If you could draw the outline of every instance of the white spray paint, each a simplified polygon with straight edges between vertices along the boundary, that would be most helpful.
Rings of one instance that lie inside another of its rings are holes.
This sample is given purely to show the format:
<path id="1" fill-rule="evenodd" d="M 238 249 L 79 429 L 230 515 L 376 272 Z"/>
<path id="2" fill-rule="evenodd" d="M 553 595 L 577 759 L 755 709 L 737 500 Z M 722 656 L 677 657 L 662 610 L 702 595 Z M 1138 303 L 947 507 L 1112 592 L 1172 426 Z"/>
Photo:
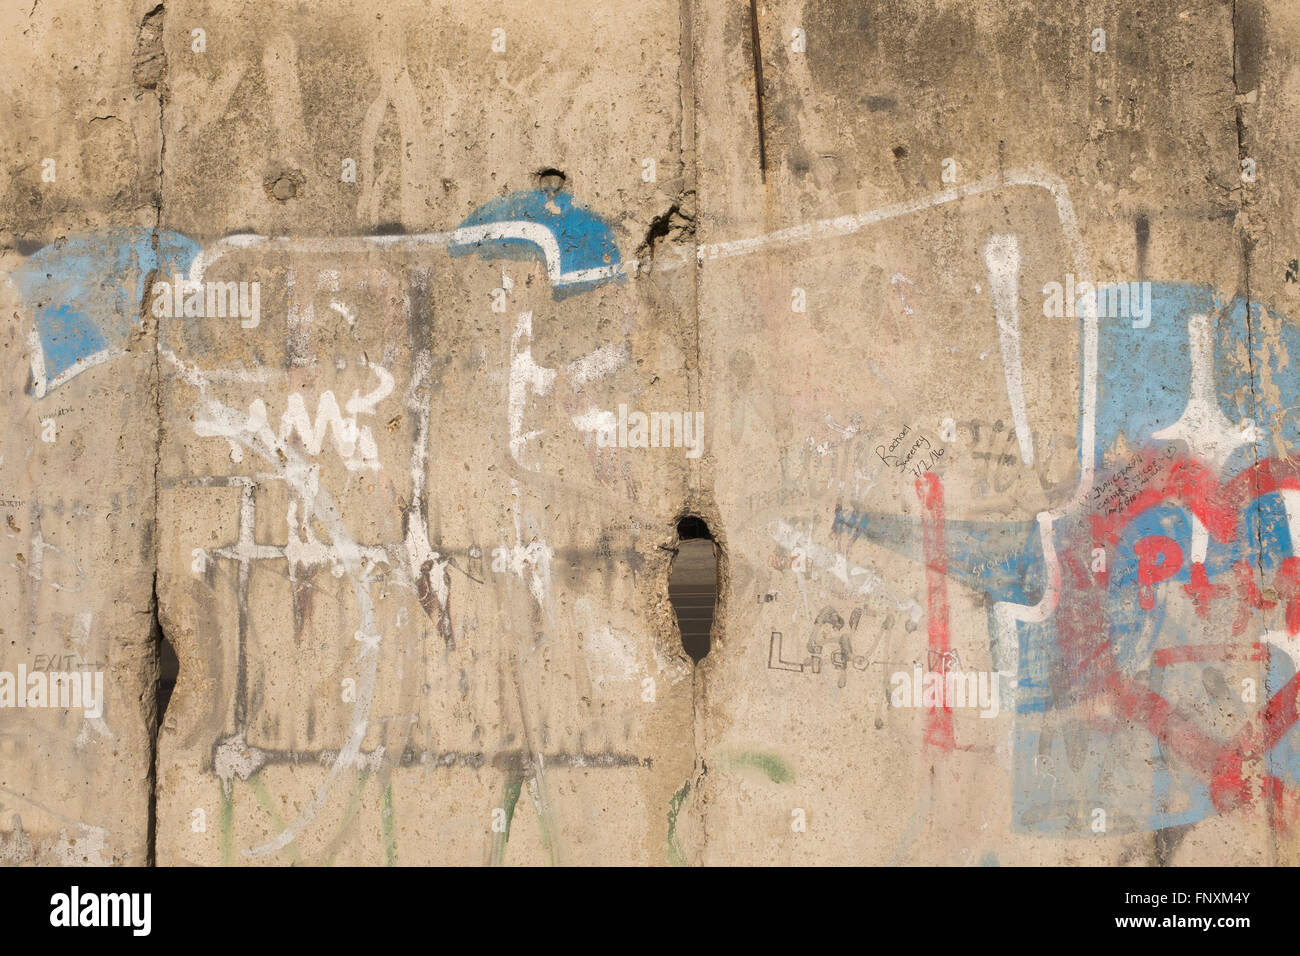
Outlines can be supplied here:
<path id="1" fill-rule="evenodd" d="M 515 330 L 511 340 L 511 355 L 508 391 L 508 420 L 510 432 L 510 452 L 515 461 L 528 470 L 539 470 L 540 466 L 530 467 L 524 463 L 521 457 L 528 441 L 542 434 L 544 430 L 523 432 L 523 417 L 529 391 L 542 395 L 548 394 L 554 383 L 556 374 L 555 370 L 540 367 L 534 362 L 531 351 L 532 323 L 532 312 L 519 313 Z M 528 344 L 521 348 L 521 342 L 526 339 Z"/>
<path id="2" fill-rule="evenodd" d="M 984 251 L 999 332 L 1007 393 L 1010 404 L 1022 462 L 1031 468 L 1034 462 L 1034 453 L 1024 393 L 1018 308 L 1019 280 L 1021 259 L 1018 238 L 1013 235 L 996 235 L 990 237 Z"/>
<path id="3" fill-rule="evenodd" d="M 1191 378 L 1188 401 L 1179 419 L 1171 425 L 1151 434 L 1155 439 L 1184 441 L 1193 457 L 1208 464 L 1217 475 L 1238 448 L 1260 440 L 1260 431 L 1249 418 L 1235 426 L 1222 412 L 1215 395 L 1212 328 L 1209 316 L 1198 314 L 1191 317 L 1188 323 L 1189 347 L 1191 362 Z"/>
<path id="4" fill-rule="evenodd" d="M 325 490 L 305 487 L 302 477 L 309 468 L 297 452 L 265 426 L 252 433 L 239 426 L 246 421 L 236 410 L 208 396 L 208 385 L 201 372 L 174 361 L 182 379 L 196 388 L 209 421 L 248 450 L 257 454 L 298 493 L 300 500 L 311 503 L 314 519 L 329 533 L 335 557 L 352 580 L 359 614 L 359 632 L 377 635 L 373 599 L 370 593 L 370 566 L 362 564 L 361 549 L 351 536 L 335 503 Z M 289 844 L 312 823 L 328 801 L 342 771 L 355 766 L 368 726 L 374 692 L 379 653 L 357 655 L 362 665 L 347 740 L 312 799 L 296 818 L 274 837 L 260 845 L 242 851 L 246 858 L 260 858 L 276 852 Z"/>

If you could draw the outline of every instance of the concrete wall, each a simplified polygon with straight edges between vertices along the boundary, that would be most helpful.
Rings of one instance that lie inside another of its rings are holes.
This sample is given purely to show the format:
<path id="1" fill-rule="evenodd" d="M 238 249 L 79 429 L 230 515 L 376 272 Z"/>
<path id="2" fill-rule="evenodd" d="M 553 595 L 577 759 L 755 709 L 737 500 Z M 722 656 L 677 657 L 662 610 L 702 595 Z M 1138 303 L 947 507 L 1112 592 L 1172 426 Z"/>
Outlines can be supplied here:
<path id="1" fill-rule="evenodd" d="M 0 587 L 0 858 L 12 863 L 135 864 L 1295 863 L 1300 570 L 1291 529 L 1300 519 L 1300 377 L 1291 362 L 1300 275 L 1294 203 L 1300 16 L 1265 3 L 662 2 L 298 4 L 44 2 L 6 11 L 1 295 L 8 315 Z M 683 515 L 703 519 L 716 542 L 719 592 L 710 652 L 698 665 L 683 651 L 667 589 Z M 38 687 L 49 671 L 103 676 L 103 700 L 33 702 L 19 671 Z M 159 718 L 162 640 L 179 658 L 179 676 Z M 641 413 L 665 426 L 638 443 Z"/>

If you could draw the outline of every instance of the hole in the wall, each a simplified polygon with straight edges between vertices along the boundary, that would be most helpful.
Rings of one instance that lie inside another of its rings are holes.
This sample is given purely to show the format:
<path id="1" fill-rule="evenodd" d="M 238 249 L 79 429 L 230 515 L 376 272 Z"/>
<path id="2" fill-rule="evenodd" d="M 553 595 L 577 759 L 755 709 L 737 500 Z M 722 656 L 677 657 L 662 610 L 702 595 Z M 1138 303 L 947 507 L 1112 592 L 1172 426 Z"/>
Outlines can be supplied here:
<path id="1" fill-rule="evenodd" d="M 156 866 L 157 797 L 158 781 L 158 744 L 163 720 L 178 678 L 179 661 L 174 648 L 167 639 L 160 620 L 156 571 L 150 603 L 151 624 L 149 638 L 154 654 L 150 663 L 155 666 L 153 673 L 156 677 L 154 721 L 151 730 L 151 756 L 149 778 L 148 835 L 146 850 L 146 866 Z"/>
<path id="2" fill-rule="evenodd" d="M 552 194 L 557 193 L 565 187 L 567 180 L 566 174 L 557 168 L 547 167 L 538 170 L 535 175 L 538 183 L 538 188 L 545 192 Z"/>
<path id="3" fill-rule="evenodd" d="M 300 169 L 285 169 L 277 173 L 273 172 L 264 179 L 264 189 L 268 197 L 278 202 L 285 202 L 298 198 L 306 183 L 306 174 Z"/>
<path id="4" fill-rule="evenodd" d="M 697 664 L 709 654 L 718 593 L 718 560 L 716 544 L 706 522 L 697 516 L 689 515 L 680 519 L 677 526 L 678 545 L 670 569 L 668 590 L 670 602 L 675 612 L 683 650 Z"/>
<path id="5" fill-rule="evenodd" d="M 164 32 L 165 6 L 160 3 L 146 13 L 140 24 L 133 55 L 133 79 L 137 89 L 141 91 L 150 90 L 157 91 L 165 88 L 168 63 L 163 40 Z"/>
<path id="6" fill-rule="evenodd" d="M 158 721 L 160 726 L 173 693 L 178 676 L 179 668 L 179 662 L 176 651 L 159 628 L 159 681 L 157 691 L 157 705 Z"/>

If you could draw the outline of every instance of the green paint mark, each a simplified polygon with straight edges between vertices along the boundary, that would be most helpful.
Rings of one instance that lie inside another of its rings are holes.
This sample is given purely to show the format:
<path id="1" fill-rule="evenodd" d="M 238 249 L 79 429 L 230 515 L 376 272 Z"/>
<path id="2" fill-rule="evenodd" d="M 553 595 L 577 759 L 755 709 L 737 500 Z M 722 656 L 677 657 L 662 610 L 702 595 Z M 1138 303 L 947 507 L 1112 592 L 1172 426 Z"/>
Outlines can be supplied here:
<path id="1" fill-rule="evenodd" d="M 395 841 L 395 825 L 393 801 L 393 789 L 391 779 L 385 790 L 384 797 L 384 806 L 381 817 L 386 857 L 386 865 L 391 867 L 397 864 Z"/>
<path id="2" fill-rule="evenodd" d="M 521 793 L 523 782 L 523 774 L 521 769 L 512 769 L 507 777 L 502 805 L 505 815 L 504 830 L 497 834 L 494 848 L 492 865 L 497 866 L 504 865 L 505 851 L 514 812 Z"/>
<path id="3" fill-rule="evenodd" d="M 794 780 L 794 772 L 781 757 L 775 754 L 757 751 L 740 751 L 733 753 L 720 755 L 717 759 L 721 770 L 732 771 L 756 770 L 766 775 L 771 782 L 778 784 L 790 783 Z"/>
<path id="4" fill-rule="evenodd" d="M 342 823 L 334 839 L 333 844 L 325 865 L 332 866 L 335 857 L 343 842 L 344 835 L 351 824 L 360 806 L 361 796 L 370 772 L 368 769 L 360 771 L 357 782 L 345 811 Z"/>
<path id="5" fill-rule="evenodd" d="M 667 862 L 673 866 L 689 866 L 685 855 L 678 844 L 676 836 L 676 824 L 680 810 L 690 791 L 690 781 L 688 778 L 683 786 L 671 797 L 667 817 L 668 827 L 666 843 L 666 854 Z"/>
<path id="6" fill-rule="evenodd" d="M 234 825 L 233 778 L 227 787 L 227 782 L 219 781 L 221 793 L 221 853 L 222 865 L 228 867 L 233 866 L 234 860 Z"/>
<path id="7" fill-rule="evenodd" d="M 250 778 L 248 782 L 258 802 L 271 818 L 275 830 L 281 831 L 285 830 L 285 825 L 277 810 L 271 797 L 260 777 L 260 773 Z M 287 846 L 292 864 L 301 865 L 302 859 L 295 837 Z"/>
<path id="8" fill-rule="evenodd" d="M 543 790 L 540 777 L 535 773 L 529 780 L 529 792 L 538 816 L 540 837 L 543 847 L 547 853 L 550 867 L 560 865 L 559 853 L 555 840 L 556 828 L 546 795 Z"/>

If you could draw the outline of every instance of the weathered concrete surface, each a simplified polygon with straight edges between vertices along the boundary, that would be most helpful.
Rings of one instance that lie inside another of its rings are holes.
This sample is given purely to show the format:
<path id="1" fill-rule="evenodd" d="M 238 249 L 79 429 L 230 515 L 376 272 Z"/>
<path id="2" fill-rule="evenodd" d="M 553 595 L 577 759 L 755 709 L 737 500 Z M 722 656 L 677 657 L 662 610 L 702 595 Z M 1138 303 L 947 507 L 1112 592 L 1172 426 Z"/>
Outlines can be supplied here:
<path id="1" fill-rule="evenodd" d="M 232 42 L 219 59 L 173 57 L 174 125 L 169 125 L 164 224 L 212 223 L 209 244 L 231 227 L 294 239 L 268 248 L 231 245 L 206 271 L 211 280 L 261 281 L 261 323 L 247 330 L 233 319 L 163 320 L 159 341 L 165 371 L 159 590 L 163 625 L 181 657 L 181 680 L 160 741 L 159 862 L 658 862 L 667 838 L 669 800 L 693 766 L 692 673 L 676 647 L 662 585 L 688 465 L 680 450 L 601 449 L 581 424 L 619 405 L 687 410 L 691 275 L 684 271 L 567 294 L 534 262 L 447 254 L 445 233 L 496 196 L 607 209 L 615 250 L 633 251 L 681 174 L 677 77 L 660 53 L 677 49 L 676 6 L 628 12 L 588 5 L 558 10 L 413 4 L 376 14 L 244 16 L 217 10 L 169 8 L 168 45 L 183 50 L 191 21 Z M 300 198 L 277 200 L 265 186 L 301 169 Z M 232 116 L 238 148 L 207 151 L 205 145 Z M 353 238 L 397 225 L 409 238 L 383 245 Z M 657 158 L 661 182 L 641 182 L 641 157 Z M 357 160 L 358 184 L 340 181 L 341 156 Z M 505 53 L 491 53 L 492 30 L 505 30 Z M 328 109 L 313 108 L 312 91 L 331 90 Z M 583 252 L 561 246 L 566 270 Z M 204 833 L 190 825 L 196 809 L 209 821 Z"/>
<path id="2" fill-rule="evenodd" d="M 74 862 L 91 826 L 104 861 L 143 862 L 149 841 L 148 759 L 157 753 L 155 856 L 159 864 L 426 863 L 1293 863 L 1297 599 L 1294 323 L 1300 268 L 1294 216 L 1297 16 L 1253 3 L 1078 4 L 773 2 L 398 5 L 380 10 L 180 2 L 94 18 L 58 4 L 11 31 L 22 98 L 87 102 L 83 125 L 37 113 L 11 116 L 6 168 L 11 377 L 5 471 L 15 502 L 3 606 L 27 627 L 0 667 L 81 641 L 107 661 L 109 741 L 75 712 L 4 711 L 3 846 L 8 859 Z M 135 251 L 112 275 L 126 302 L 91 292 L 120 350 L 79 372 L 49 338 L 80 314 L 35 249 L 73 232 L 98 237 L 87 262 Z M 711 652 L 696 668 L 681 650 L 666 592 L 678 518 L 699 515 L 718 539 L 720 596 Z M 180 657 L 180 677 L 154 748 L 148 613 L 155 568 L 158 622 Z M 618 426 L 643 411 L 703 420 L 698 444 L 638 448 Z M 47 66 L 54 22 L 105 47 L 72 78 Z M 979 706 L 914 694 L 931 674 L 967 674 Z M 47 150 L 83 165 L 82 178 L 43 186 L 35 158 Z M 1083 296 L 1081 282 L 1124 283 L 1137 304 Z M 51 405 L 82 424 L 39 442 Z M 86 578 L 75 597 L 51 569 L 62 559 Z M 46 358 L 46 384 L 24 390 L 35 352 Z M 210 314 L 228 292 L 236 314 Z"/>
<path id="3" fill-rule="evenodd" d="M 0 465 L 4 520 L 0 566 L 0 605 L 3 609 L 0 673 L 87 671 L 102 672 L 103 712 L 93 719 L 85 707 L 0 709 L 0 858 L 9 863 L 142 865 L 147 860 L 155 659 L 151 610 L 157 410 L 151 393 L 152 344 L 135 321 L 150 244 L 132 244 L 133 226 L 146 237 L 156 218 L 159 101 L 150 90 L 149 56 L 136 42 L 147 7 L 137 4 L 55 2 L 0 10 L 4 97 L 0 221 L 7 370 L 0 399 L 5 430 Z M 56 386 L 59 371 L 77 349 L 113 357 Z M 96 340 L 60 308 L 86 309 L 104 329 L 107 341 Z M 29 336 L 43 328 L 49 361 L 35 363 Z"/>
<path id="4" fill-rule="evenodd" d="M 707 261 L 699 307 L 709 404 L 718 464 L 712 482 L 732 548 L 734 618 L 705 668 L 706 752 L 741 772 L 708 773 L 703 784 L 704 862 L 1267 863 L 1291 859 L 1295 846 L 1273 814 L 1287 799 L 1260 778 L 1291 773 L 1288 760 L 1255 745 L 1263 701 L 1294 699 L 1288 630 L 1272 616 L 1229 599 L 1231 553 L 1272 573 L 1284 545 L 1250 540 L 1233 524 L 1253 495 L 1220 496 L 1211 489 L 1273 454 L 1288 454 L 1286 399 L 1251 408 L 1269 367 L 1286 366 L 1285 342 L 1252 343 L 1238 293 L 1250 289 L 1233 223 L 1241 204 L 1233 80 L 1232 6 L 1218 3 L 1059 7 L 1031 29 L 1006 5 L 899 4 L 850 12 L 836 3 L 767 3 L 758 18 L 763 52 L 765 185 L 753 125 L 709 125 L 700 142 L 701 243 L 867 211 L 865 219 Z M 1044 317 L 1044 285 L 1067 277 L 1155 283 L 1152 323 Z M 913 670 L 1000 673 L 1001 710 L 898 706 L 896 673 L 910 689 Z M 752 56 L 742 9 L 700 11 L 697 76 L 738 76 Z M 1173 539 L 1187 555 L 1180 577 L 1146 605 L 1134 573 L 1135 550 Z M 744 92 L 701 81 L 701 114 L 735 112 Z M 1214 416 L 1186 410 L 1198 346 Z M 1232 514 L 1205 542 L 1208 501 Z M 1205 468 L 1204 486 L 1177 492 L 1179 476 Z M 1209 566 L 1216 603 L 1192 588 Z M 1107 52 L 1092 52 L 1088 38 L 1097 26 L 1107 31 Z M 806 290 L 807 313 L 791 312 L 792 289 Z M 807 31 L 807 53 L 792 51 L 792 29 Z M 1163 482 L 1167 493 L 1132 503 L 1139 491 Z M 1259 442 L 1244 441 L 1243 418 L 1259 423 Z M 751 467 L 725 467 L 742 453 Z M 1094 531 L 1109 516 L 1112 536 Z"/>

